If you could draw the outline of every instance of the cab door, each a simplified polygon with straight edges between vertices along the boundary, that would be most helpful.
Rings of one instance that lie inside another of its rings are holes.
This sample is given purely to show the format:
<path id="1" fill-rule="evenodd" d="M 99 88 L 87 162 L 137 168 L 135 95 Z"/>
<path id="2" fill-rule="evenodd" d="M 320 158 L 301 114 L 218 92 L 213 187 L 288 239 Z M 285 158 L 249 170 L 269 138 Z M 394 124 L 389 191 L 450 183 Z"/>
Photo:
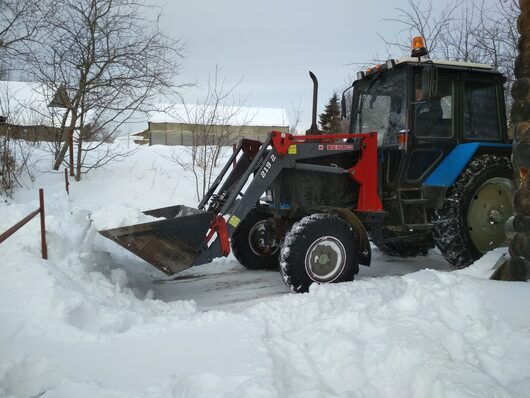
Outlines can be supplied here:
<path id="1" fill-rule="evenodd" d="M 455 146 L 457 142 L 458 132 L 458 105 L 457 90 L 458 74 L 438 67 L 432 84 L 437 86 L 430 98 L 425 97 L 422 88 L 422 68 L 414 67 L 413 73 L 409 119 L 409 135 L 406 165 L 402 174 L 400 184 L 401 188 L 419 188 L 426 178 Z"/>

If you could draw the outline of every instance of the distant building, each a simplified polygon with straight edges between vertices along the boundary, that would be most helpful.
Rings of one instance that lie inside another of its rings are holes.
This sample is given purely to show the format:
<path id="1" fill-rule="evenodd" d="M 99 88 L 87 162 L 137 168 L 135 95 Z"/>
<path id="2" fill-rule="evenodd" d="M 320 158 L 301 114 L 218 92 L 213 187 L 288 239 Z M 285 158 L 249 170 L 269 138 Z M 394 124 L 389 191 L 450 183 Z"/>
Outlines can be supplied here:
<path id="1" fill-rule="evenodd" d="M 143 131 L 132 135 L 134 143 L 141 145 L 144 145 L 149 144 L 149 130 L 147 129 Z"/>
<path id="2" fill-rule="evenodd" d="M 33 82 L 5 81 L 0 81 L 0 135 L 8 135 L 12 138 L 33 141 L 55 141 L 60 140 L 61 134 L 60 123 L 64 110 L 49 106 L 50 99 L 55 99 L 53 93 L 48 93 L 47 89 L 41 84 Z"/>
<path id="3" fill-rule="evenodd" d="M 289 125 L 285 110 L 280 108 L 230 107 L 210 107 L 198 105 L 179 105 L 175 106 L 168 106 L 166 112 L 154 112 L 149 115 L 147 134 L 149 145 L 175 145 L 214 144 L 229 145 L 237 142 L 241 137 L 258 140 L 264 140 L 269 133 L 274 130 L 288 133 Z M 137 134 L 142 136 L 145 131 Z"/>
<path id="4" fill-rule="evenodd" d="M 69 101 L 67 91 L 61 87 L 54 92 L 43 84 L 32 82 L 8 81 L 0 81 L 0 135 L 7 135 L 15 139 L 24 139 L 30 141 L 45 141 L 57 143 L 63 140 L 63 121 L 67 127 L 72 119 L 68 117 L 64 120 L 66 106 Z M 97 135 L 93 134 L 91 121 L 93 120 L 94 111 L 85 113 L 85 124 L 81 130 L 85 141 L 98 140 Z M 76 126 L 75 133 L 79 134 L 80 129 Z"/>

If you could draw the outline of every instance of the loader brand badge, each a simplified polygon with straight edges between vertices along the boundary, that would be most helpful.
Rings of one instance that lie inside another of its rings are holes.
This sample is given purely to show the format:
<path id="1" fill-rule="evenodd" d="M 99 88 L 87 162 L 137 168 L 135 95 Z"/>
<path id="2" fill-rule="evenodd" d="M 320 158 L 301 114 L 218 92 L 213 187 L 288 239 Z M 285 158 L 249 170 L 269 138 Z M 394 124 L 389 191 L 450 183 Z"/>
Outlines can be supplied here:
<path id="1" fill-rule="evenodd" d="M 326 145 L 326 150 L 352 150 L 354 149 L 354 145 L 352 144 L 336 144 L 334 145 Z"/>
<path id="2" fill-rule="evenodd" d="M 234 215 L 232 215 L 229 220 L 228 223 L 234 227 L 236 229 L 239 224 L 241 219 Z"/>
<path id="3" fill-rule="evenodd" d="M 297 154 L 297 146 L 293 144 L 294 145 L 290 145 L 288 149 L 288 154 Z"/>

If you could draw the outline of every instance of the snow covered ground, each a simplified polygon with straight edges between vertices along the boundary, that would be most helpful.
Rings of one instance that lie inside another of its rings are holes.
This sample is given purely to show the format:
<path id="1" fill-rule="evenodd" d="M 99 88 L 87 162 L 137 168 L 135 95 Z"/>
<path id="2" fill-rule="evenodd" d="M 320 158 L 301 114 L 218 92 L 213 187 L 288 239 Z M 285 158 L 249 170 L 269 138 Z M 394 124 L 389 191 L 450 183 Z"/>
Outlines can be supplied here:
<path id="1" fill-rule="evenodd" d="M 37 207 L 37 187 L 45 187 L 49 260 L 40 259 L 39 228 L 37 219 L 0 245 L 0 397 L 462 397 L 530 397 L 530 284 L 489 281 L 487 276 L 502 250 L 489 254 L 466 270 L 452 272 L 436 250 L 425 257 L 404 260 L 387 257 L 375 250 L 371 268 L 363 267 L 355 282 L 311 287 L 309 294 L 291 295 L 276 271 L 247 271 L 231 257 L 187 270 L 172 280 L 96 232 L 100 229 L 136 223 L 149 219 L 139 211 L 176 204 L 196 205 L 192 178 L 169 159 L 173 147 L 143 147 L 124 160 L 95 171 L 79 183 L 72 183 L 70 196 L 65 195 L 63 173 L 43 172 L 29 188 L 19 191 L 14 200 L 0 198 L 0 232 L 6 229 Z M 50 159 L 44 152 L 35 152 L 42 169 L 49 169 Z"/>

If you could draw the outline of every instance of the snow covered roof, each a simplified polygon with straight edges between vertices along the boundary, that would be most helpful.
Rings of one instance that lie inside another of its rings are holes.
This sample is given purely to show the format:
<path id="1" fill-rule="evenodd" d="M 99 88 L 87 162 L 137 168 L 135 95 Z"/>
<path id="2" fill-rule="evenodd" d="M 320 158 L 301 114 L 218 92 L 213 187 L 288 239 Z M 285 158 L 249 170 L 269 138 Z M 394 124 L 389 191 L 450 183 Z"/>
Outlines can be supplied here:
<path id="1" fill-rule="evenodd" d="M 54 115 L 58 111 L 48 107 L 48 103 L 53 97 L 45 86 L 41 84 L 33 82 L 9 81 L 0 81 L 0 116 L 6 117 L 8 123 L 22 125 L 47 125 L 49 126 L 56 125 Z"/>
<path id="2" fill-rule="evenodd" d="M 432 60 L 433 63 L 437 65 L 443 65 L 457 67 L 462 67 L 482 69 L 490 70 L 494 69 L 492 65 L 486 64 L 468 62 L 464 62 L 447 60 Z M 396 64 L 403 63 L 418 63 L 418 58 L 414 57 L 403 57 L 405 58 L 396 59 Z"/>
<path id="3" fill-rule="evenodd" d="M 276 126 L 287 127 L 289 123 L 286 111 L 282 108 L 264 108 L 254 107 L 220 106 L 216 107 L 197 104 L 177 104 L 171 105 L 161 106 L 166 110 L 162 111 L 152 112 L 148 114 L 148 121 L 154 123 L 173 123 L 204 124 L 204 120 L 214 125 Z"/>

